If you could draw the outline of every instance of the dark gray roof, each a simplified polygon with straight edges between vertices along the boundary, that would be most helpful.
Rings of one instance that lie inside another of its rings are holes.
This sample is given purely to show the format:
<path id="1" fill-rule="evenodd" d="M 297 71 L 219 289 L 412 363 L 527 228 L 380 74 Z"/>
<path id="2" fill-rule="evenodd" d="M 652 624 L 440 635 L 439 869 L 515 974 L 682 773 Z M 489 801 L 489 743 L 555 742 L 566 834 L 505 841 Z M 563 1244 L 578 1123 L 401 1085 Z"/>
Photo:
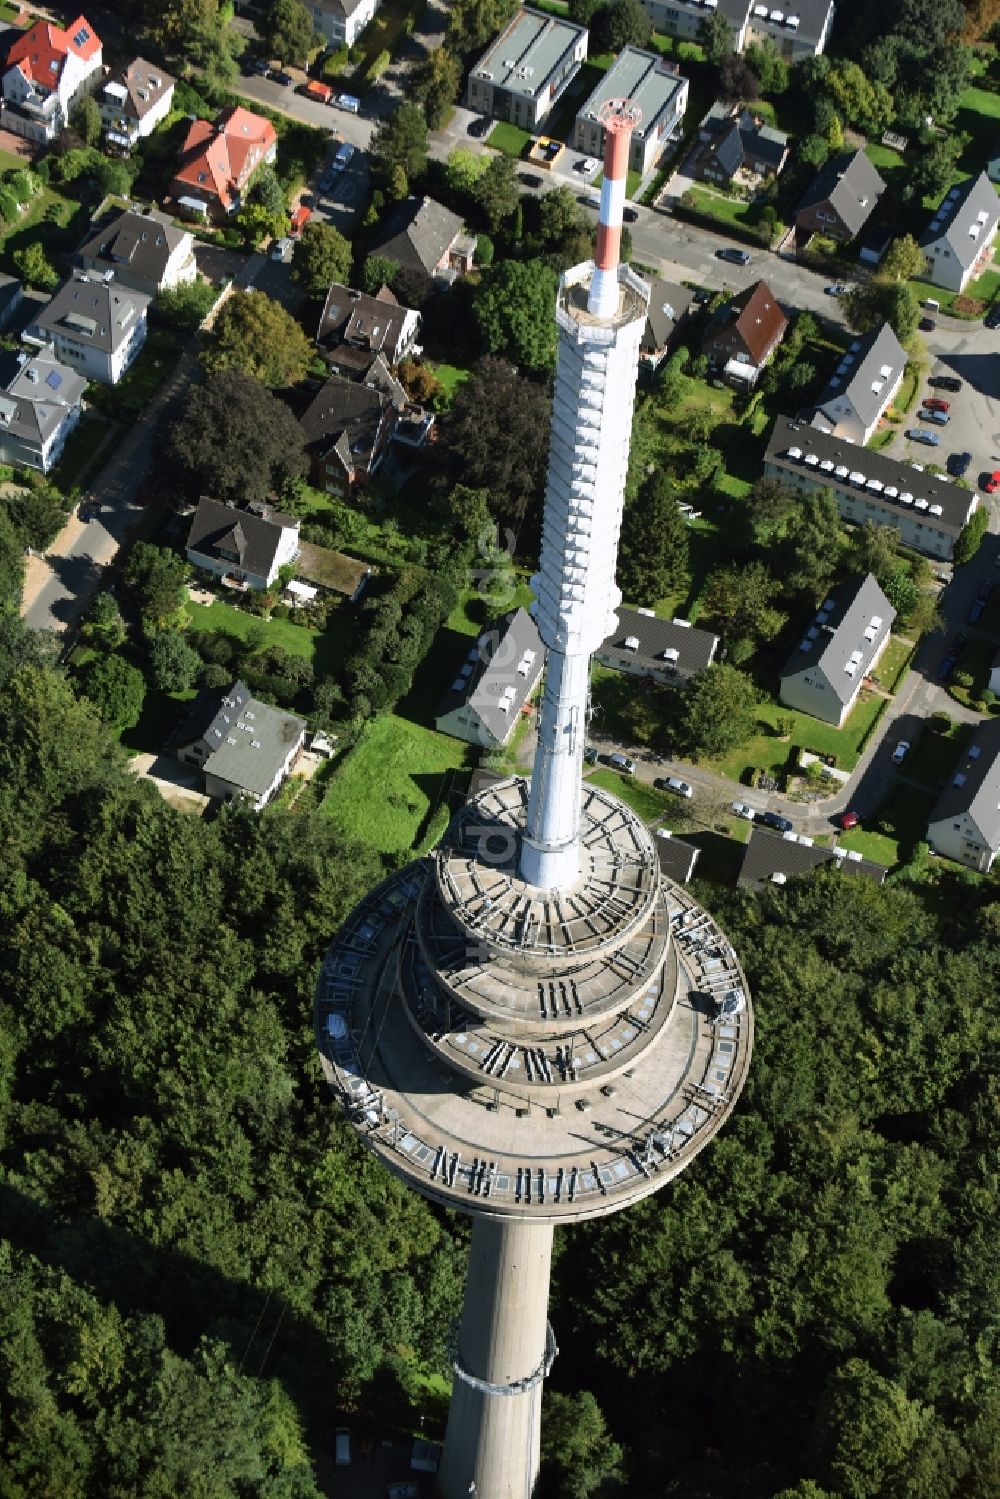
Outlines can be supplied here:
<path id="1" fill-rule="evenodd" d="M 374 354 L 385 351 L 391 356 L 402 333 L 409 309 L 401 305 L 386 287 L 375 297 L 334 282 L 329 288 L 315 341 L 323 347 L 335 348 L 346 341 Z"/>
<path id="2" fill-rule="evenodd" d="M 744 147 L 739 125 L 734 121 L 723 130 L 714 146 L 713 154 L 720 167 L 732 178 L 740 168 L 744 158 Z"/>
<path id="3" fill-rule="evenodd" d="M 928 519 L 944 532 L 957 535 L 968 517 L 975 495 L 940 477 L 913 468 L 911 464 L 889 457 L 885 453 L 861 446 L 823 432 L 796 419 L 779 416 L 773 426 L 764 462 L 786 463 L 789 467 L 806 472 L 820 484 L 826 482 L 838 489 L 856 489 L 871 504 L 884 504 L 886 524 L 897 524 L 900 514 L 914 513 L 915 505 L 901 506 L 899 496 L 904 493 L 927 500 Z M 848 475 L 853 472 L 863 474 L 867 481 L 878 481 L 883 487 L 880 492 L 866 491 L 862 484 L 851 486 Z M 930 515 L 929 506 L 940 506 L 941 515 Z M 810 455 L 819 460 L 815 465 L 805 462 Z M 884 493 L 886 486 L 896 490 L 895 496 Z M 796 451 L 802 456 L 791 460 L 791 451 Z M 847 471 L 841 475 L 835 474 L 838 467 Z"/>
<path id="4" fill-rule="evenodd" d="M 742 27 L 746 19 L 750 0 L 719 0 L 718 11 L 736 28 Z M 701 18 L 708 14 L 703 0 L 675 0 L 678 9 L 688 14 L 694 13 Z"/>
<path id="5" fill-rule="evenodd" d="M 791 37 L 814 44 L 822 36 L 832 4 L 832 0 L 768 0 L 766 18 L 753 14 L 757 0 L 753 4 L 749 5 L 752 23 L 756 28 L 764 30 L 776 40 L 780 41 Z M 787 26 L 787 17 L 797 17 L 799 24 L 794 30 Z"/>
<path id="6" fill-rule="evenodd" d="M 688 883 L 694 872 L 700 853 L 699 848 L 673 835 L 668 829 L 657 829 L 655 841 L 661 872 L 677 883 Z"/>
<path id="7" fill-rule="evenodd" d="M 610 99 L 627 98 L 642 111 L 634 133 L 640 140 L 654 133 L 662 136 L 664 112 L 675 110 L 678 92 L 687 85 L 678 68 L 656 52 L 645 51 L 632 45 L 625 45 L 607 72 L 603 73 L 594 89 L 579 110 L 577 120 L 596 119 L 603 103 Z"/>
<path id="8" fill-rule="evenodd" d="M 0 357 L 0 390 L 7 393 L 0 396 L 0 429 L 26 442 L 44 445 L 66 418 L 67 410 L 78 405 L 86 388 L 87 381 L 76 371 L 43 352 L 29 359 L 12 352 L 1 352 Z"/>
<path id="9" fill-rule="evenodd" d="M 171 748 L 180 750 L 202 742 L 210 752 L 204 762 L 205 772 L 255 795 L 262 795 L 270 789 L 291 748 L 306 727 L 305 720 L 254 699 L 244 684 L 238 680 L 229 688 L 202 691 L 188 717 L 171 736 L 168 742 Z"/>
<path id="10" fill-rule="evenodd" d="M 958 762 L 951 779 L 936 803 L 930 818 L 931 824 L 968 814 L 979 830 L 986 845 L 995 851 L 1000 848 L 1000 719 L 993 718 L 980 724 Z"/>
<path id="11" fill-rule="evenodd" d="M 663 671 L 665 660 L 672 660 L 678 671 L 685 674 L 694 674 L 706 668 L 712 662 L 719 639 L 710 632 L 672 620 L 666 620 L 628 608 L 620 608 L 616 611 L 618 623 L 599 648 L 601 652 L 613 649 L 623 652 L 627 649 L 637 662 L 646 662 L 650 668 Z M 638 646 L 626 646 L 626 640 L 637 640 Z M 666 651 L 677 652 L 677 656 L 665 657 Z"/>
<path id="12" fill-rule="evenodd" d="M 6 318 L 20 300 L 23 294 L 21 283 L 16 277 L 0 272 L 0 326 Z"/>
<path id="13" fill-rule="evenodd" d="M 386 412 L 393 404 L 389 396 L 369 383 L 358 383 L 332 374 L 300 418 L 308 449 L 316 456 L 321 456 L 339 445 L 342 457 L 350 466 L 350 453 L 370 455 Z"/>
<path id="14" fill-rule="evenodd" d="M 853 341 L 842 357 L 816 403 L 820 412 L 829 401 L 847 396 L 862 426 L 867 430 L 878 417 L 885 404 L 887 394 L 904 370 L 907 356 L 890 325 L 884 322 L 881 328 Z"/>
<path id="15" fill-rule="evenodd" d="M 150 297 L 96 273 L 77 271 L 58 288 L 49 302 L 40 309 L 31 326 L 53 335 L 59 335 L 112 354 L 125 341 L 149 305 Z"/>
<path id="16" fill-rule="evenodd" d="M 964 270 L 972 266 L 1000 216 L 1000 197 L 984 171 L 979 176 L 953 186 L 945 196 L 920 239 L 920 244 L 925 246 L 943 238 Z"/>
<path id="17" fill-rule="evenodd" d="M 159 283 L 172 253 L 189 234 L 173 225 L 167 216 L 152 212 L 145 214 L 127 211 L 118 215 L 97 230 L 95 234 L 81 246 L 78 253 L 80 258 L 102 263 L 95 266 L 95 271 L 129 269 L 144 281 Z"/>
<path id="18" fill-rule="evenodd" d="M 558 70 L 568 54 L 573 52 L 585 28 L 566 19 L 553 17 L 530 9 L 521 9 L 512 17 L 475 66 L 474 73 L 488 73 L 495 82 L 495 86 L 512 95 L 535 96 L 540 88 L 545 88 L 551 75 Z"/>
<path id="19" fill-rule="evenodd" d="M 796 214 L 828 201 L 853 236 L 859 232 L 871 214 L 879 197 L 885 190 L 886 185 L 864 152 L 858 149 L 853 155 L 850 151 L 831 158 L 820 171 L 796 207 Z"/>
<path id="20" fill-rule="evenodd" d="M 192 521 L 187 543 L 188 550 L 219 559 L 219 549 L 236 552 L 243 571 L 265 577 L 269 574 L 279 545 L 283 528 L 299 526 L 294 518 L 269 509 L 266 516 L 239 509 L 208 498 L 202 498 Z"/>
<path id="21" fill-rule="evenodd" d="M 462 232 L 463 222 L 461 218 L 431 198 L 410 197 L 397 204 L 384 225 L 380 236 L 372 246 L 371 253 L 391 258 L 402 267 L 431 275 L 458 235 Z"/>
<path id="22" fill-rule="evenodd" d="M 651 289 L 646 324 L 642 339 L 642 349 L 651 351 L 663 348 L 667 343 L 676 325 L 684 318 L 692 303 L 694 294 L 692 290 L 679 284 L 651 276 L 646 278 Z"/>
<path id="23" fill-rule="evenodd" d="M 471 647 L 465 661 L 457 668 L 453 683 L 436 709 L 435 718 L 439 719 L 468 703 L 495 739 L 503 741 L 540 675 L 544 662 L 544 649 L 535 621 L 523 607 L 519 607 L 486 629 Z M 507 702 L 506 710 L 500 706 L 502 699 Z"/>
<path id="24" fill-rule="evenodd" d="M 888 872 L 886 867 L 844 851 L 839 857 L 833 846 L 802 843 L 801 836 L 781 834 L 755 825 L 751 827 L 737 882 L 740 885 L 755 885 L 766 882 L 783 883 L 781 879 L 774 881 L 775 875 L 791 878 L 812 872 L 819 867 L 834 864 L 845 873 L 863 876 L 882 885 Z"/>
<path id="25" fill-rule="evenodd" d="M 890 632 L 896 613 L 873 576 L 852 579 L 832 590 L 823 602 L 782 671 L 782 677 L 796 676 L 806 669 L 819 669 L 843 704 L 850 701 Z"/>

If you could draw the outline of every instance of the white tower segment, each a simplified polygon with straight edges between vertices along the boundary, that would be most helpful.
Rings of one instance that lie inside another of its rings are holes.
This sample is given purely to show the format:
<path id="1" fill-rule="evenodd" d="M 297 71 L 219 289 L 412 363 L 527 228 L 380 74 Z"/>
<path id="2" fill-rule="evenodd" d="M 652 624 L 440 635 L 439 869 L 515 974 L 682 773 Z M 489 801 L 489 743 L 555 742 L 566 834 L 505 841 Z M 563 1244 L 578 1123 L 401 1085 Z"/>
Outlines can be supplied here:
<path id="1" fill-rule="evenodd" d="M 518 873 L 528 884 L 548 890 L 573 888 L 583 874 L 579 839 L 582 760 L 589 688 L 589 658 L 614 627 L 614 612 L 622 600 L 615 578 L 641 335 L 645 326 L 649 296 L 648 286 L 618 259 L 629 139 L 639 111 L 627 101 L 609 101 L 602 111 L 606 132 L 605 165 L 596 262 L 576 266 L 561 277 L 557 308 L 559 337 L 540 568 L 531 582 L 538 599 L 537 624 L 549 653 L 530 799 Z"/>

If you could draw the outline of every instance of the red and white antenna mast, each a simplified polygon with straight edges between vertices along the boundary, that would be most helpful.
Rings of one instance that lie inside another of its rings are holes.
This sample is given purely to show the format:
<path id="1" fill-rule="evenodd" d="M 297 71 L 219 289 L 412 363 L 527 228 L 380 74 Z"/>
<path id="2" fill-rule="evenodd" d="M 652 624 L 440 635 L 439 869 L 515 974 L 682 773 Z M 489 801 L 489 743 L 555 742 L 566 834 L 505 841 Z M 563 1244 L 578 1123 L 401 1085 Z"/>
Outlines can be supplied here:
<path id="1" fill-rule="evenodd" d="M 641 118 L 641 110 L 627 98 L 605 100 L 597 114 L 605 130 L 604 165 L 595 258 L 596 270 L 588 296 L 588 311 L 594 316 L 609 317 L 617 310 L 619 295 L 618 270 L 620 259 L 620 247 L 631 135 Z"/>

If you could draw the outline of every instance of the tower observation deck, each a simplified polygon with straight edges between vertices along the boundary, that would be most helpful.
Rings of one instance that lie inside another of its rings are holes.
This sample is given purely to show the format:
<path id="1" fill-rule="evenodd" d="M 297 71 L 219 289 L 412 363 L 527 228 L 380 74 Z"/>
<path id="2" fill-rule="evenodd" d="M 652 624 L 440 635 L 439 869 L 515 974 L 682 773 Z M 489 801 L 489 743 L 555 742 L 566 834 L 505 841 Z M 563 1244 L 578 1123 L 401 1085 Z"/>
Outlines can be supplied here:
<path id="1" fill-rule="evenodd" d="M 684 890 L 661 877 L 652 837 L 641 819 L 615 796 L 581 779 L 591 654 L 609 632 L 620 597 L 614 581 L 639 348 L 650 294 L 618 256 L 632 106 L 623 100 L 604 106 L 605 168 L 596 258 L 562 276 L 556 311 L 559 340 L 541 556 L 535 584 L 538 628 L 549 653 L 531 785 L 513 776 L 466 803 L 435 852 L 389 878 L 354 911 L 328 950 L 317 989 L 316 1032 L 325 1074 L 366 1145 L 417 1191 L 475 1218 L 468 1279 L 453 1355 L 455 1382 L 438 1482 L 444 1499 L 529 1499 L 538 1472 L 541 1390 L 557 1348 L 546 1318 L 553 1227 L 615 1212 L 658 1189 L 684 1169 L 724 1122 L 742 1089 L 752 1046 L 752 1012 L 744 974 L 728 938 Z"/>

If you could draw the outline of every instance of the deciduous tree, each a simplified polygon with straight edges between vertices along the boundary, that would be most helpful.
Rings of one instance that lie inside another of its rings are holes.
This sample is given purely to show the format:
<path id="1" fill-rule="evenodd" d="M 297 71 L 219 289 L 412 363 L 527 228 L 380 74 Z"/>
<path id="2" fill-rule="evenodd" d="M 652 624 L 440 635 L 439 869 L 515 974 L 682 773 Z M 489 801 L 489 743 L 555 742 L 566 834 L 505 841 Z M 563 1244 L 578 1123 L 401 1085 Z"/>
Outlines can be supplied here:
<path id="1" fill-rule="evenodd" d="M 686 753 L 695 759 L 723 755 L 747 741 L 756 730 L 755 709 L 760 700 L 760 694 L 749 677 L 731 665 L 720 663 L 711 666 L 697 675 L 684 693 L 679 710 L 678 735 Z"/>
<path id="2" fill-rule="evenodd" d="M 484 171 L 477 178 L 472 189 L 474 198 L 486 214 L 490 228 L 494 233 L 500 226 L 517 208 L 519 198 L 515 163 L 511 157 L 501 153 L 491 155 Z"/>
<path id="3" fill-rule="evenodd" d="M 263 24 L 263 34 L 272 55 L 276 58 L 298 67 L 304 67 L 311 53 L 322 43 L 322 37 L 317 32 L 309 12 L 301 0 L 273 0 L 265 14 Z"/>
<path id="4" fill-rule="evenodd" d="M 94 706 L 103 722 L 114 728 L 123 729 L 134 727 L 140 717 L 146 693 L 146 687 L 142 672 L 116 653 L 94 657 L 80 671 L 81 691 Z"/>
<path id="5" fill-rule="evenodd" d="M 507 361 L 489 356 L 478 362 L 470 379 L 460 384 L 443 427 L 443 435 L 457 478 L 468 487 L 487 489 L 495 517 L 520 524 L 526 517 L 532 529 L 537 525 L 546 467 L 550 401 L 541 385 L 522 376 Z"/>
<path id="6" fill-rule="evenodd" d="M 202 352 L 202 363 L 208 374 L 215 374 L 236 367 L 268 387 L 283 387 L 295 384 L 305 376 L 312 357 L 312 347 L 302 328 L 281 304 L 261 292 L 236 291 L 225 302 L 214 321 L 211 338 Z"/>
<path id="7" fill-rule="evenodd" d="M 192 686 L 201 666 L 201 659 L 188 643 L 181 632 L 174 630 L 165 630 L 154 638 L 150 646 L 150 662 L 155 683 L 161 691 L 172 693 L 185 691 Z"/>
<path id="8" fill-rule="evenodd" d="M 677 503 L 676 486 L 664 473 L 658 471 L 642 486 L 637 497 L 625 507 L 618 563 L 618 578 L 625 598 L 641 605 L 652 605 L 678 588 L 686 576 L 689 554 L 688 531 Z"/>
<path id="9" fill-rule="evenodd" d="M 553 314 L 558 284 L 556 273 L 544 263 L 537 261 L 501 261 L 484 273 L 473 304 L 474 313 L 483 343 L 490 353 L 504 355 L 520 366 L 537 373 L 547 373 L 554 367 L 557 341 Z"/>
<path id="10" fill-rule="evenodd" d="M 352 246 L 336 227 L 321 220 L 311 219 L 305 226 L 293 252 L 292 263 L 292 275 L 313 296 L 324 296 L 332 283 L 348 284 L 352 263 Z"/>
<path id="11" fill-rule="evenodd" d="M 427 123 L 418 105 L 404 101 L 387 119 L 380 122 L 371 139 L 369 153 L 375 178 L 386 189 L 391 189 L 394 172 L 403 171 L 407 185 L 411 183 L 425 171 L 427 160 Z"/>
<path id="12" fill-rule="evenodd" d="M 919 305 L 915 294 L 908 284 L 900 282 L 874 281 L 854 286 L 840 298 L 848 326 L 859 332 L 867 332 L 880 327 L 883 322 L 888 322 L 901 342 L 905 344 L 914 336 L 920 316 Z"/>
<path id="13" fill-rule="evenodd" d="M 732 27 L 724 15 L 717 9 L 712 9 L 699 22 L 698 39 L 705 52 L 708 62 L 716 67 L 720 66 L 724 58 L 732 52 L 734 40 Z"/>
<path id="14" fill-rule="evenodd" d="M 184 492 L 195 498 L 204 493 L 235 503 L 265 500 L 288 480 L 305 474 L 308 468 L 302 429 L 286 405 L 241 370 L 234 368 L 209 377 L 203 385 L 192 387 L 167 434 L 163 457 Z"/>
<path id="15" fill-rule="evenodd" d="M 146 542 L 139 542 L 133 548 L 124 571 L 124 582 L 142 615 L 156 625 L 176 614 L 185 601 L 185 582 L 191 571 L 187 562 L 175 552 Z"/>
<path id="16" fill-rule="evenodd" d="M 449 111 L 459 97 L 462 79 L 462 68 L 458 57 L 446 47 L 440 46 L 430 51 L 415 75 L 413 86 L 414 95 L 423 105 L 428 127 L 432 130 L 438 130 L 444 123 Z"/>
<path id="17" fill-rule="evenodd" d="M 72 110 L 70 117 L 70 125 L 87 147 L 94 147 L 99 143 L 102 127 L 101 112 L 92 96 L 85 94 Z"/>

